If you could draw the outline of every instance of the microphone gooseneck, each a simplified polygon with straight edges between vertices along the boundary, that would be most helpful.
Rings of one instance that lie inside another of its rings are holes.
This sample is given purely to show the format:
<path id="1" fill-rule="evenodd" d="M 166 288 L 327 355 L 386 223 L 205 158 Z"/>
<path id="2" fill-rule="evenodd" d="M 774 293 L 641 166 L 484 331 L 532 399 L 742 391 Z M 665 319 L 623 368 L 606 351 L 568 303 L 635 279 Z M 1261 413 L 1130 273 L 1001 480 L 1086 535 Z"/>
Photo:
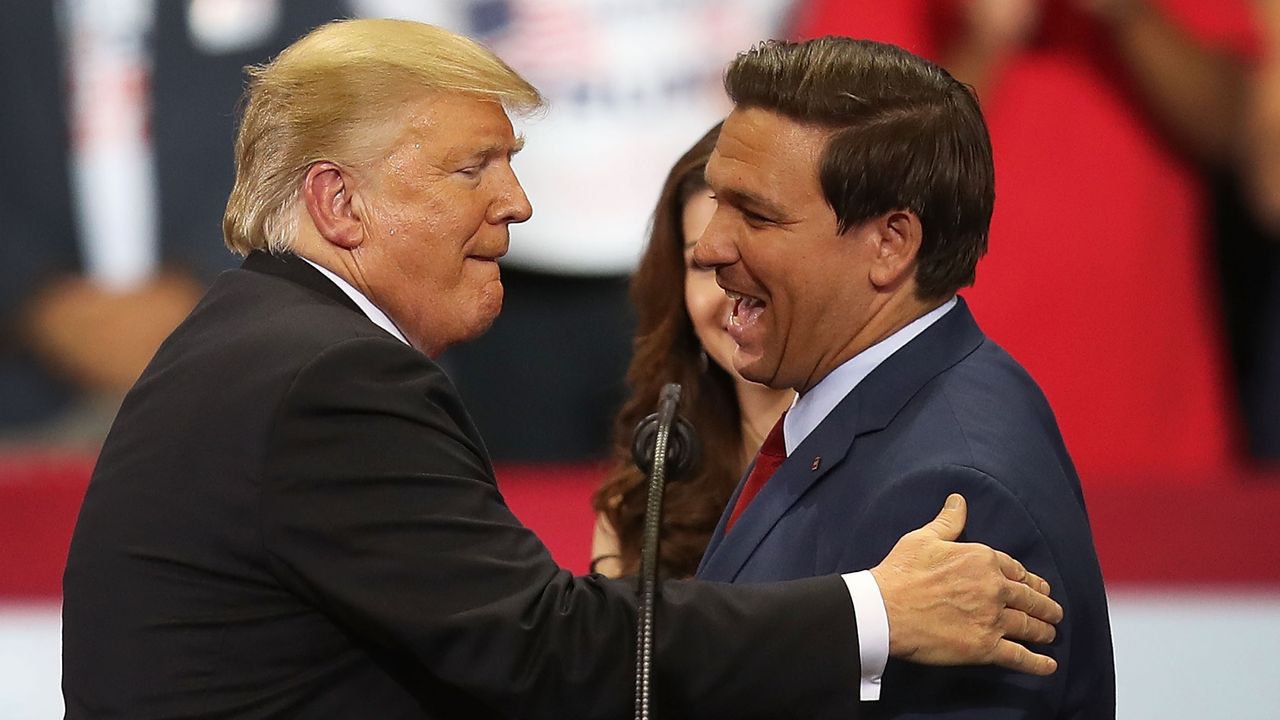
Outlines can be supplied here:
<path id="1" fill-rule="evenodd" d="M 654 647 L 654 606 L 658 589 L 657 582 L 658 547 L 663 495 L 669 470 L 672 477 L 694 466 L 697 456 L 696 438 L 689 424 L 676 415 L 681 393 L 681 386 L 672 382 L 661 389 L 658 412 L 648 417 L 637 426 L 632 447 L 637 465 L 649 475 L 638 581 L 639 608 L 637 628 L 635 696 L 635 720 L 651 720 L 652 662 Z"/>

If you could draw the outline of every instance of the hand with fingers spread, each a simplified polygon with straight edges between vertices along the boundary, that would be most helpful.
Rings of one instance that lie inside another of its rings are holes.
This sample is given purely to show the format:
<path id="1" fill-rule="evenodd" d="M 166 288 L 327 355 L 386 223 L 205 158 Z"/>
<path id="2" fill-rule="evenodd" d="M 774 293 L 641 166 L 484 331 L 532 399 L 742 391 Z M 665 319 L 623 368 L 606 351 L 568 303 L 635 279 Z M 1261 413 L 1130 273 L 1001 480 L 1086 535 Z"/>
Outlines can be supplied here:
<path id="1" fill-rule="evenodd" d="M 980 544 L 956 542 L 965 525 L 967 509 L 963 496 L 951 494 L 939 515 L 925 526 L 902 537 L 880 565 L 871 570 L 882 593 L 889 623 L 891 656 L 929 665 L 965 665 L 992 664 L 1035 675 L 1049 675 L 1057 669 L 1055 659 L 1028 650 L 1021 642 L 1048 644 L 1056 637 L 1054 625 L 1063 619 L 1063 609 L 1049 597 L 1049 584 L 1006 554 Z"/>

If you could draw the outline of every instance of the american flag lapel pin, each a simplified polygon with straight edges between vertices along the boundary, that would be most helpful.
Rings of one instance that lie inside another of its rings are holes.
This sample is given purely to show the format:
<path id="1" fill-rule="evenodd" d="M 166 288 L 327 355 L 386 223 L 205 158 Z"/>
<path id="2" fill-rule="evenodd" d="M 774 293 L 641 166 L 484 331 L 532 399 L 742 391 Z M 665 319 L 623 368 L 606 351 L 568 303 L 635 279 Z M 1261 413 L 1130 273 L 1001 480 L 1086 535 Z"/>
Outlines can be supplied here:
<path id="1" fill-rule="evenodd" d="M 811 471 L 816 471 L 820 469 L 821 463 L 821 456 L 815 456 L 811 464 Z"/>

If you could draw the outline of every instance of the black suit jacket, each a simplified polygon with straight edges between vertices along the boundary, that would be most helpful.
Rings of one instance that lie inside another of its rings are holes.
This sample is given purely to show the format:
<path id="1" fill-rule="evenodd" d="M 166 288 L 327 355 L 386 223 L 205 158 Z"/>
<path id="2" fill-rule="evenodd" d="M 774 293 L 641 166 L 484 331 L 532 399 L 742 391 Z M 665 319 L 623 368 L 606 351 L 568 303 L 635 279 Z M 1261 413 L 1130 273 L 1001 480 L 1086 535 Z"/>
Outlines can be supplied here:
<path id="1" fill-rule="evenodd" d="M 739 582 L 762 582 L 857 570 L 874 566 L 903 534 L 931 519 L 951 491 L 963 493 L 970 504 L 964 539 L 1005 550 L 1048 581 L 1065 612 L 1055 643 L 1040 650 L 1056 658 L 1060 668 L 1050 677 L 1036 677 L 992 667 L 936 668 L 890 660 L 884 675 L 881 700 L 863 709 L 871 717 L 997 720 L 1064 718 L 1098 720 L 1115 717 L 1115 677 L 1106 598 L 1079 481 L 1048 404 L 1033 380 L 1012 358 L 982 334 L 962 299 L 958 305 L 889 358 L 864 379 L 790 455 L 726 535 L 721 521 L 697 575 L 704 579 Z"/>
<path id="2" fill-rule="evenodd" d="M 497 488 L 485 449 L 448 379 L 430 360 L 373 325 L 334 285 L 301 260 L 254 254 L 241 269 L 226 272 L 164 345 L 126 400 L 100 456 L 74 534 L 64 582 L 64 690 L 69 718 L 330 718 L 627 717 L 632 705 L 634 594 L 630 583 L 573 577 L 555 564 L 542 544 L 510 514 Z M 831 577 L 747 589 L 699 582 L 667 583 L 660 602 L 656 684 L 660 700 L 674 717 L 854 717 L 858 673 L 856 632 L 844 583 Z"/>

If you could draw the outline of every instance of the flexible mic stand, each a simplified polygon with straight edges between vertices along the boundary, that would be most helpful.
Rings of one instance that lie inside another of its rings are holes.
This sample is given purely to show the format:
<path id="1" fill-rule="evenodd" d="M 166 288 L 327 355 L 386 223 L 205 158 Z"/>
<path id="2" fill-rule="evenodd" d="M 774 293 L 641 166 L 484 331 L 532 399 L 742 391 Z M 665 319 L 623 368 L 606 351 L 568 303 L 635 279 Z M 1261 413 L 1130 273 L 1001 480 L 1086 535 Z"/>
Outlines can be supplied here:
<path id="1" fill-rule="evenodd" d="M 635 720 L 651 720 L 652 670 L 655 619 L 654 606 L 658 590 L 657 581 L 658 547 L 663 495 L 669 469 L 672 478 L 695 465 L 698 450 L 696 438 L 689 423 L 676 415 L 681 393 L 681 385 L 673 383 L 664 386 L 660 393 L 658 411 L 641 422 L 635 430 L 632 449 L 636 464 L 649 475 L 638 582 L 639 607 L 636 650 Z"/>

